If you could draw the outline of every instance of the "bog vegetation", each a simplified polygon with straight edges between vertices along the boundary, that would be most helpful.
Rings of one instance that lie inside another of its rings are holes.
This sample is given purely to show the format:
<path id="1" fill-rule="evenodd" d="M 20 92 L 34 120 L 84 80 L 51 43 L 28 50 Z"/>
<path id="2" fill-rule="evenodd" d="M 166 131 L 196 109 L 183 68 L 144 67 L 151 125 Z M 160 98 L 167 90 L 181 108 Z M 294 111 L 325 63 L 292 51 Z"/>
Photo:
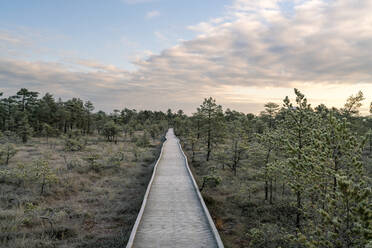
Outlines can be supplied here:
<path id="1" fill-rule="evenodd" d="M 372 116 L 359 116 L 359 109 L 364 98 L 361 91 L 354 96 L 350 96 L 342 109 L 328 108 L 324 105 L 312 108 L 303 94 L 295 88 L 296 99 L 292 102 L 288 97 L 284 99 L 282 106 L 269 102 L 258 116 L 238 112 L 228 109 L 224 112 L 214 99 L 207 98 L 192 116 L 178 116 L 173 119 L 173 124 L 187 151 L 202 192 L 224 242 L 227 247 L 297 247 L 320 248 L 372 247 L 372 218 L 371 185 L 372 163 Z M 372 115 L 372 102 L 370 111 Z"/>
<path id="2" fill-rule="evenodd" d="M 163 135 L 168 128 L 168 116 L 160 112 L 130 110 L 126 109 L 108 114 L 101 111 L 95 112 L 93 104 L 76 98 L 65 101 L 57 100 L 49 93 L 40 98 L 38 93 L 21 88 L 16 95 L 0 98 L 0 247 L 124 247 L 140 208 L 146 187 L 152 172 L 152 165 L 159 153 Z"/>
<path id="3" fill-rule="evenodd" d="M 181 110 L 175 113 L 169 110 L 165 113 L 158 111 L 115 110 L 109 114 L 95 110 L 91 102 L 75 98 L 66 101 L 56 100 L 50 93 L 40 97 L 38 92 L 20 89 L 15 96 L 0 97 L 0 247 L 124 247 L 140 206 L 152 169 L 151 165 L 157 157 L 163 136 L 169 127 L 173 127 L 181 140 L 205 200 L 226 247 L 372 247 L 371 175 L 372 171 L 372 117 L 359 115 L 359 110 L 364 99 L 362 92 L 348 98 L 343 109 L 327 108 L 324 104 L 313 108 L 300 91 L 295 90 L 296 98 L 294 102 L 285 97 L 282 105 L 267 103 L 260 115 L 246 114 L 229 109 L 225 110 L 211 98 L 206 99 L 192 116 L 188 116 Z"/>

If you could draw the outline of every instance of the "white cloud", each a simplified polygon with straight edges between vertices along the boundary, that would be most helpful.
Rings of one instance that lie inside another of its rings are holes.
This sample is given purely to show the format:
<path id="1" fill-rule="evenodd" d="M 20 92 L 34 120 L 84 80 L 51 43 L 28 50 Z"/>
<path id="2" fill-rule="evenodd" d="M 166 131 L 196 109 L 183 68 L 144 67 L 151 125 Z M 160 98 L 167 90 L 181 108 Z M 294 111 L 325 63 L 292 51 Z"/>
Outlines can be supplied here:
<path id="1" fill-rule="evenodd" d="M 147 12 L 146 17 L 148 19 L 150 19 L 160 16 L 160 12 L 156 10 L 151 11 Z"/>
<path id="2" fill-rule="evenodd" d="M 67 89 L 76 94 L 86 94 L 97 101 L 103 98 L 102 91 L 110 97 L 104 99 L 112 106 L 118 102 L 126 106 L 150 108 L 183 108 L 190 112 L 199 104 L 203 97 L 214 96 L 219 102 L 241 110 L 258 112 L 258 107 L 268 100 L 280 102 L 280 99 L 291 92 L 290 87 L 303 88 L 315 102 L 326 99 L 338 106 L 342 105 L 343 99 L 360 89 L 364 91 L 370 102 L 372 98 L 372 16 L 372 1 L 366 0 L 357 1 L 351 0 L 294 0 L 293 15 L 287 16 L 281 8 L 279 0 L 264 0 L 260 1 L 238 0 L 228 10 L 228 15 L 189 27 L 200 34 L 195 39 L 181 42 L 177 46 L 171 47 L 158 54 L 140 54 L 133 60 L 137 70 L 132 72 L 90 61 L 74 61 L 76 65 L 91 68 L 84 72 L 71 71 L 62 64 L 32 63 L 21 61 L 1 61 L 0 66 L 0 80 L 2 89 L 29 86 L 48 88 L 57 93 Z M 158 39 L 166 38 L 162 33 L 154 32 Z"/>

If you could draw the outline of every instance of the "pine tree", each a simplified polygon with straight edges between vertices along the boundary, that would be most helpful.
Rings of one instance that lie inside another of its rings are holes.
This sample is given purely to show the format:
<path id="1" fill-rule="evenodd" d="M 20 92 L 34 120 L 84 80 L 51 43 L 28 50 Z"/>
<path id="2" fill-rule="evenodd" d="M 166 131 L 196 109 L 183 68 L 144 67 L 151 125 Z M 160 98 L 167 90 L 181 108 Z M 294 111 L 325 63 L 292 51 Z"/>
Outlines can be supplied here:
<path id="1" fill-rule="evenodd" d="M 32 133 L 32 129 L 30 125 L 29 124 L 28 119 L 26 114 L 22 114 L 21 120 L 19 124 L 18 125 L 17 131 L 17 135 L 21 138 L 23 143 L 27 143 L 28 140 Z"/>
<path id="2" fill-rule="evenodd" d="M 296 220 L 296 226 L 300 231 L 303 214 L 303 195 L 307 187 L 306 182 L 308 171 L 312 169 L 312 158 L 308 155 L 313 152 L 314 144 L 313 135 L 312 131 L 318 127 L 319 127 L 319 121 L 308 103 L 306 98 L 299 90 L 295 89 L 296 99 L 296 106 L 292 105 L 292 104 L 287 96 L 284 100 L 285 114 L 284 119 L 281 124 L 281 135 L 280 139 L 284 148 L 287 158 L 285 162 L 287 171 L 286 174 L 288 183 L 296 197 L 296 205 L 297 209 Z"/>
<path id="3" fill-rule="evenodd" d="M 198 113 L 202 119 L 202 126 L 201 130 L 206 142 L 206 148 L 207 152 L 206 157 L 206 161 L 209 161 L 213 147 L 221 138 L 223 134 L 223 114 L 221 105 L 216 105 L 216 100 L 211 97 L 204 100 L 203 104 L 198 109 Z"/>
<path id="4" fill-rule="evenodd" d="M 351 116 L 360 114 L 359 113 L 359 109 L 362 105 L 362 101 L 365 99 L 362 91 L 359 91 L 355 96 L 353 95 L 350 96 L 345 104 L 343 109 L 342 110 L 346 116 Z"/>
<path id="5" fill-rule="evenodd" d="M 229 142 L 228 143 L 230 148 L 228 149 L 227 150 L 227 155 L 228 159 L 225 164 L 226 165 L 231 169 L 235 177 L 237 174 L 237 170 L 239 166 L 240 168 L 241 161 L 248 147 L 247 141 L 249 140 L 247 138 L 242 131 L 242 121 L 240 120 L 236 120 L 231 122 L 228 124 L 227 130 L 229 134 L 228 138 Z"/>
<path id="6" fill-rule="evenodd" d="M 14 145 L 9 143 L 6 143 L 0 147 L 0 158 L 1 160 L 4 159 L 5 165 L 8 165 L 11 158 L 14 157 L 17 152 Z"/>
<path id="7" fill-rule="evenodd" d="M 366 247 L 372 244 L 367 242 L 372 239 L 372 226 L 371 219 L 372 215 L 371 194 L 371 190 L 368 179 L 365 172 L 361 157 L 364 144 L 353 133 L 349 127 L 351 125 L 344 120 L 335 119 L 330 112 L 328 121 L 323 124 L 325 128 L 317 130 L 316 134 L 318 151 L 316 155 L 318 160 L 310 174 L 312 185 L 309 196 L 313 201 L 308 203 L 305 208 L 305 212 L 309 220 L 307 225 L 299 239 L 299 241 L 303 243 L 308 247 L 332 248 L 361 247 Z"/>

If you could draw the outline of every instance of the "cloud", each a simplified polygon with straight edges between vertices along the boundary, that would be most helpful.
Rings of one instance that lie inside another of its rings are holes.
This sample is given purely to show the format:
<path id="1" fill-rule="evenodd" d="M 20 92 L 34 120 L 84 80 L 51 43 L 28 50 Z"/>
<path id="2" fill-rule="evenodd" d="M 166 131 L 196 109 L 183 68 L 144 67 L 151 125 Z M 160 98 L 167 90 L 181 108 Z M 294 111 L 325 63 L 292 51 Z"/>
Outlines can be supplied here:
<path id="1" fill-rule="evenodd" d="M 8 61 L 0 60 L 0 81 L 2 89 L 11 89 L 27 86 L 44 89 L 63 95 L 81 94 L 108 107 L 117 108 L 124 106 L 140 108 L 165 109 L 169 107 L 173 109 L 182 108 L 189 112 L 193 111 L 203 98 L 210 95 L 216 97 L 219 102 L 229 107 L 235 107 L 239 110 L 259 112 L 258 106 L 269 100 L 278 102 L 295 87 L 302 89 L 318 102 L 323 99 L 329 99 L 328 103 L 341 106 L 346 97 L 360 89 L 366 94 L 367 99 L 372 99 L 372 17 L 372 2 L 365 0 L 360 1 L 346 0 L 295 0 L 283 9 L 283 2 L 289 1 L 271 0 L 254 1 L 246 0 L 237 0 L 228 8 L 227 15 L 188 27 L 199 35 L 193 40 L 184 41 L 157 54 L 148 53 L 147 56 L 136 56 L 132 62 L 138 70 L 131 72 L 126 71 L 111 65 L 103 65 L 96 61 L 77 60 L 68 65 L 61 63 L 28 62 L 16 60 Z M 163 34 L 154 32 L 158 39 L 164 38 Z M 287 15 L 289 7 L 291 14 Z"/>
<path id="2" fill-rule="evenodd" d="M 1 33 L 0 34 L 0 42 L 4 43 L 13 44 L 17 44 L 22 43 L 22 40 L 18 37 L 16 37 L 12 35 L 5 32 Z"/>
<path id="3" fill-rule="evenodd" d="M 159 39 L 161 41 L 169 41 L 167 37 L 160 32 L 159 31 L 155 31 L 154 34 L 158 40 Z"/>
<path id="4" fill-rule="evenodd" d="M 157 1 L 159 0 L 123 0 L 121 1 L 127 4 L 137 4 L 148 3 Z"/>
<path id="5" fill-rule="evenodd" d="M 150 19 L 160 16 L 160 12 L 156 10 L 152 10 L 152 11 L 147 12 L 146 17 L 148 19 Z"/>
<path id="6" fill-rule="evenodd" d="M 160 55 L 161 60 L 173 61 L 172 66 L 180 64 L 174 61 L 183 60 L 183 69 L 198 63 L 200 69 L 193 70 L 193 74 L 204 75 L 208 74 L 208 79 L 216 84 L 252 86 L 256 85 L 269 86 L 292 86 L 296 84 L 309 82 L 322 84 L 337 83 L 341 84 L 372 83 L 372 73 L 369 68 L 372 64 L 371 56 L 366 54 L 372 49 L 372 19 L 369 14 L 372 10 L 372 1 L 360 1 L 356 4 L 350 0 L 326 1 L 315 0 L 294 2 L 295 15 L 290 17 L 284 15 L 279 5 L 280 1 L 268 0 L 254 2 L 239 0 L 231 7 L 231 14 L 221 23 L 205 22 L 188 28 L 201 33 L 196 39 L 184 42 L 178 47 Z M 152 60 L 160 60 L 159 57 Z"/>

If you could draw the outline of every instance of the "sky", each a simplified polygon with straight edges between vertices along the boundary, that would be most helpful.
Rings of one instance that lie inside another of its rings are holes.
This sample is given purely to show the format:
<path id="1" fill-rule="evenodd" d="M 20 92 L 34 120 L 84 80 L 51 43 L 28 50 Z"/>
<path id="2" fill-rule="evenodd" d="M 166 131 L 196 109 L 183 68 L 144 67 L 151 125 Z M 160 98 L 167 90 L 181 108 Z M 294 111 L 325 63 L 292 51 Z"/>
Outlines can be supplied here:
<path id="1" fill-rule="evenodd" d="M 159 0 L 0 0 L 0 92 L 10 96 L 22 87 L 43 93 L 49 92 L 63 99 L 74 97 L 92 101 L 98 110 L 111 111 L 115 109 L 131 108 L 157 110 L 182 109 L 191 114 L 206 97 L 212 96 L 225 107 L 244 112 L 259 113 L 267 101 L 281 104 L 284 96 L 294 97 L 293 88 L 298 88 L 306 95 L 313 106 L 324 103 L 328 106 L 342 107 L 348 96 L 362 90 L 366 98 L 361 112 L 366 114 L 372 98 L 372 14 L 372 0 Z"/>

